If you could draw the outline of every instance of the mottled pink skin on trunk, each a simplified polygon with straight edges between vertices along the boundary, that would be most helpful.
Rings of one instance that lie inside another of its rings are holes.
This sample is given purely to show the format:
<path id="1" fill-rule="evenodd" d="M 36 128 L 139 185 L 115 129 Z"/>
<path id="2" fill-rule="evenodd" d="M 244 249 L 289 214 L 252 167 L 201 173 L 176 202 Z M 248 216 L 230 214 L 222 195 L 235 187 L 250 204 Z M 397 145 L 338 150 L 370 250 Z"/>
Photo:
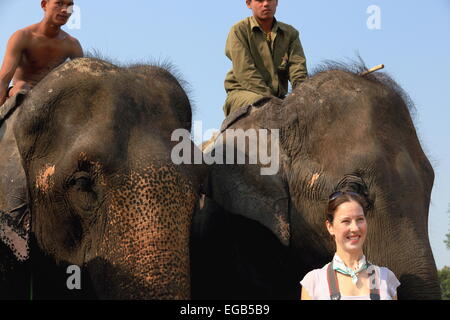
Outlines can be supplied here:
<path id="1" fill-rule="evenodd" d="M 114 190 L 110 196 L 111 200 L 107 213 L 105 231 L 99 247 L 98 255 L 107 261 L 124 274 L 118 276 L 128 277 L 131 281 L 116 284 L 120 292 L 127 294 L 126 299 L 188 299 L 190 295 L 189 260 L 189 234 L 192 216 L 196 200 L 196 196 L 190 183 L 184 179 L 174 167 L 170 166 L 159 167 L 149 166 L 138 171 L 132 171 L 126 180 L 125 184 Z M 148 288 L 148 292 L 143 292 L 137 288 Z"/>

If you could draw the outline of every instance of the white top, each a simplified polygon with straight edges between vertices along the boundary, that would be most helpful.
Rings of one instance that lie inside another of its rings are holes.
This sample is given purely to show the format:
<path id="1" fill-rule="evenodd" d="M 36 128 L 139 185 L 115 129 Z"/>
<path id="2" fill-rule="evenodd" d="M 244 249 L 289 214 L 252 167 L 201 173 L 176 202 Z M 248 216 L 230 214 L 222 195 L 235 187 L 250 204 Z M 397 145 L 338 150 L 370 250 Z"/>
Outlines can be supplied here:
<path id="1" fill-rule="evenodd" d="M 303 288 L 307 290 L 309 296 L 314 300 L 331 300 L 330 297 L 329 288 L 327 278 L 327 270 L 329 263 L 322 268 L 310 271 L 303 279 L 300 283 Z M 380 287 L 380 300 L 392 300 L 397 294 L 396 290 L 400 283 L 393 272 L 384 267 L 379 267 L 380 275 L 379 283 Z M 341 295 L 341 300 L 370 300 L 370 295 L 360 296 L 345 296 Z"/>

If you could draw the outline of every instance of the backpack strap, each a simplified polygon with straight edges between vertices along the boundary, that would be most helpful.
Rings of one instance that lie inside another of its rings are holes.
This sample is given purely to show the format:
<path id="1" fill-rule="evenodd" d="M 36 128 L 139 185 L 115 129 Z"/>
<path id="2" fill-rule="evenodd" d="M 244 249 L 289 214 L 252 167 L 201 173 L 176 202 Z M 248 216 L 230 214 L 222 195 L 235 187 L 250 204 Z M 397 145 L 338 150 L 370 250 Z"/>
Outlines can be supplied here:
<path id="1" fill-rule="evenodd" d="M 379 281 L 379 276 L 380 276 L 378 272 L 376 272 L 376 266 L 369 264 L 368 269 L 367 269 L 369 277 L 370 295 L 370 299 L 373 300 L 380 300 L 380 296 Z"/>
<path id="2" fill-rule="evenodd" d="M 327 278 L 329 289 L 330 296 L 331 300 L 341 300 L 341 294 L 340 294 L 338 282 L 336 274 L 333 268 L 333 262 L 330 263 L 327 269 Z M 379 275 L 376 271 L 376 266 L 369 264 L 367 271 L 369 276 L 370 296 L 370 300 L 380 300 L 380 292 L 378 283 Z"/>
<path id="3" fill-rule="evenodd" d="M 328 267 L 327 270 L 327 278 L 331 300 L 339 300 L 341 299 L 341 295 L 339 289 L 338 280 L 337 282 L 337 277 L 333 268 L 333 262 L 330 262 Z"/>

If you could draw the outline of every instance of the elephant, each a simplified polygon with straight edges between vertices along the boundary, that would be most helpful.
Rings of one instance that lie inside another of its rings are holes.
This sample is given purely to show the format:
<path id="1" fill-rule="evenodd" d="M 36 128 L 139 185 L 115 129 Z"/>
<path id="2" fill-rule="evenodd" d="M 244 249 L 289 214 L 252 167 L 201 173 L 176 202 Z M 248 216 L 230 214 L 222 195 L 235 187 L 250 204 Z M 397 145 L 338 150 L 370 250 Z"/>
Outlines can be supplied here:
<path id="1" fill-rule="evenodd" d="M 189 236 L 192 217 L 205 173 L 201 166 L 186 164 L 174 165 L 170 153 L 175 143 L 171 139 L 171 132 L 177 129 L 191 130 L 192 112 L 189 99 L 179 80 L 166 67 L 142 64 L 119 66 L 100 59 L 90 57 L 68 61 L 51 72 L 33 88 L 1 127 L 0 149 L 9 151 L 1 154 L 0 204 L 3 215 L 9 214 L 17 222 L 14 226 L 22 232 L 22 238 L 12 231 L 2 238 L 9 238 L 0 245 L 0 294 L 1 298 L 38 299 L 189 299 L 190 293 Z M 23 203 L 27 209 L 17 213 L 10 209 Z M 76 274 L 81 277 L 77 286 Z"/>
<path id="2" fill-rule="evenodd" d="M 192 299 L 299 299 L 301 287 L 299 283 L 307 272 L 322 267 L 332 259 L 336 248 L 325 227 L 326 211 L 329 196 L 340 180 L 349 175 L 359 178 L 367 184 L 373 205 L 367 216 L 368 233 L 364 248 L 365 256 L 374 264 L 387 267 L 394 272 L 401 283 L 398 292 L 398 299 L 440 299 L 440 292 L 436 267 L 428 237 L 428 213 L 434 177 L 434 171 L 420 144 L 411 115 L 414 107 L 406 92 L 386 73 L 371 73 L 363 75 L 365 65 L 330 63 L 317 71 L 283 100 L 268 97 L 234 112 L 222 124 L 221 133 L 213 145 L 205 151 L 205 158 L 213 159 L 204 188 L 201 208 L 195 213 L 191 234 Z M 259 159 L 251 163 L 251 146 L 236 143 L 239 130 L 250 141 L 250 131 L 256 132 L 257 138 L 267 137 L 268 142 L 253 148 L 275 155 L 271 162 L 278 162 L 278 170 L 271 174 L 263 174 L 262 169 L 269 165 Z M 239 164 L 239 155 L 245 160 Z"/>

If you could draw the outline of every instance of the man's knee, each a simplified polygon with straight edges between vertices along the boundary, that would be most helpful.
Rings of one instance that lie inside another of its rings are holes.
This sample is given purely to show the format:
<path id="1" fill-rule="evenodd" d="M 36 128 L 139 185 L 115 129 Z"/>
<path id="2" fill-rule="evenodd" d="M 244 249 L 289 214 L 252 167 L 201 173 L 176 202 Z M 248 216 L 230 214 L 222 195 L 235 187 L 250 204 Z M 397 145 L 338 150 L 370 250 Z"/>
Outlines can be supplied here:
<path id="1" fill-rule="evenodd" d="M 253 92 L 240 90 L 235 90 L 237 91 L 232 91 L 228 93 L 227 98 L 225 104 L 223 108 L 225 116 L 227 116 L 238 109 L 245 106 L 252 104 L 265 96 L 260 95 Z"/>

